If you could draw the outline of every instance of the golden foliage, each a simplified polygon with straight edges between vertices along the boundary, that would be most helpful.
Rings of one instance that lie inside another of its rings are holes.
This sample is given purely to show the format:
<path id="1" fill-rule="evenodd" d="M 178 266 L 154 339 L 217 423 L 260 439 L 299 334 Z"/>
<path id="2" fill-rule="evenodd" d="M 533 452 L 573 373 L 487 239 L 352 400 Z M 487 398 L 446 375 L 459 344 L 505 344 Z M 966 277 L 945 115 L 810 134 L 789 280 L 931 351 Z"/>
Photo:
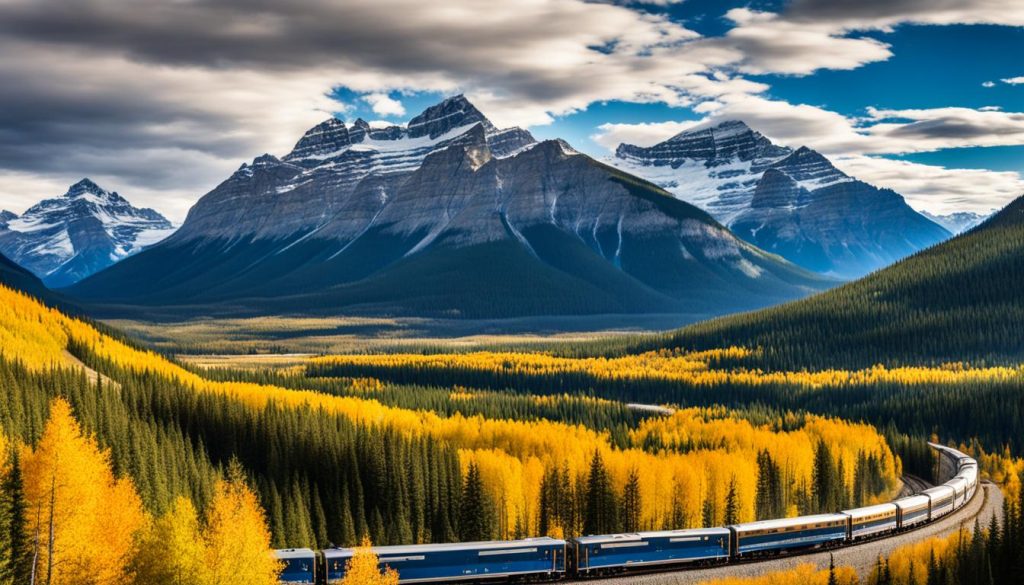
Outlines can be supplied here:
<path id="1" fill-rule="evenodd" d="M 947 555 L 955 552 L 961 539 L 970 539 L 972 535 L 968 532 L 954 532 L 944 537 L 934 537 L 899 547 L 888 556 L 888 565 L 891 578 L 893 583 L 906 583 L 910 582 L 909 578 L 912 570 L 917 583 L 926 583 L 929 564 L 933 553 L 935 559 L 942 559 Z M 877 576 L 873 574 L 868 582 L 877 582 Z M 872 573 L 877 573 L 877 569 Z"/>
<path id="2" fill-rule="evenodd" d="M 87 583 L 96 585 L 124 583 L 136 533 L 144 526 L 146 519 L 141 502 L 130 479 L 116 479 L 112 472 L 108 453 L 100 450 L 93 438 L 84 435 L 72 415 L 70 404 L 59 398 L 52 401 L 50 417 L 36 449 L 25 448 L 22 456 L 29 539 L 36 543 L 38 555 L 37 573 L 54 585 Z"/>
<path id="3" fill-rule="evenodd" d="M 862 370 L 782 371 L 767 372 L 757 369 L 736 368 L 716 369 L 710 365 L 720 359 L 739 360 L 755 353 L 745 348 L 732 347 L 724 349 L 690 352 L 663 350 L 612 358 L 567 358 L 538 353 L 479 352 L 463 354 L 372 354 L 325 356 L 311 359 L 311 363 L 326 365 L 370 365 L 380 367 L 413 367 L 428 370 L 459 369 L 498 372 L 509 375 L 568 374 L 588 374 L 598 379 L 617 380 L 644 379 L 683 382 L 697 386 L 711 387 L 724 384 L 764 385 L 779 384 L 812 387 L 839 387 L 853 385 L 866 385 L 889 382 L 920 385 L 1019 380 L 1024 378 L 1024 366 L 973 368 L 957 363 L 936 367 L 911 367 L 889 368 L 881 365 Z"/>
<path id="4" fill-rule="evenodd" d="M 711 498 L 719 511 L 724 510 L 725 487 L 734 479 L 738 490 L 741 520 L 752 520 L 755 493 L 757 445 L 767 448 L 775 460 L 792 462 L 786 472 L 793 481 L 809 480 L 808 458 L 798 461 L 816 441 L 823 440 L 845 459 L 849 484 L 857 450 L 885 454 L 887 480 L 894 486 L 900 465 L 871 427 L 811 416 L 805 428 L 781 434 L 717 412 L 695 409 L 680 411 L 670 418 L 650 420 L 634 432 L 635 441 L 656 434 L 665 438 L 700 437 L 708 439 L 690 453 L 653 452 L 612 447 L 608 434 L 577 425 L 541 420 L 502 420 L 457 414 L 444 418 L 433 412 L 390 407 L 365 397 L 343 397 L 253 383 L 212 381 L 179 367 L 155 353 L 134 349 L 82 323 L 0 286 L 0 304 L 9 308 L 0 318 L 0 331 L 15 330 L 25 339 L 39 340 L 39 350 L 28 351 L 23 358 L 30 367 L 45 368 L 60 359 L 70 340 L 89 347 L 98 356 L 129 370 L 152 372 L 178 380 L 200 392 L 222 394 L 259 409 L 268 406 L 320 409 L 368 425 L 386 425 L 412 436 L 427 436 L 459 447 L 462 466 L 477 462 L 488 491 L 498 506 L 500 534 L 508 537 L 518 524 L 528 532 L 535 532 L 541 481 L 546 469 L 564 468 L 575 478 L 584 476 L 594 452 L 600 452 L 616 488 L 621 492 L 632 470 L 639 471 L 643 528 L 669 527 L 673 507 L 681 504 L 688 525 L 699 525 L 702 502 Z M 669 352 L 617 359 L 566 360 L 539 354 L 478 354 L 434 356 L 352 356 L 325 359 L 380 360 L 384 363 L 400 363 L 404 360 L 433 360 L 441 364 L 479 364 L 483 367 L 518 368 L 534 371 L 555 371 L 566 366 L 591 368 L 605 376 L 647 375 L 650 371 L 686 375 L 706 373 L 708 360 L 747 356 L 747 349 L 730 349 L 682 355 Z M 375 380 L 362 380 L 369 389 L 380 383 Z M 558 400 L 548 396 L 537 400 Z"/>
<path id="5" fill-rule="evenodd" d="M 377 555 L 373 552 L 369 538 L 364 537 L 360 546 L 355 548 L 354 556 L 346 563 L 345 576 L 337 585 L 397 585 L 399 581 L 398 572 L 388 566 L 383 573 L 380 569 Z"/>
<path id="6" fill-rule="evenodd" d="M 271 555 L 270 536 L 263 514 L 255 495 L 236 471 L 229 479 L 218 482 L 213 499 L 206 513 L 206 523 L 202 524 L 191 501 L 183 497 L 178 499 L 167 513 L 153 522 L 140 538 L 133 564 L 136 585 L 219 585 L 225 583 L 244 583 L 248 585 L 275 585 L 282 565 Z"/>
<path id="7" fill-rule="evenodd" d="M 206 517 L 206 524 L 203 537 L 205 573 L 205 583 L 212 585 L 224 583 L 237 583 L 249 585 L 275 585 L 282 566 L 271 554 L 271 537 L 262 508 L 255 493 L 247 486 L 239 468 L 233 467 L 227 480 L 218 481 Z"/>
<path id="8" fill-rule="evenodd" d="M 753 577 L 731 577 L 704 581 L 700 585 L 790 585 L 798 583 L 802 585 L 827 585 L 829 581 L 829 570 L 819 570 L 810 564 L 802 564 L 792 569 L 773 572 Z M 855 571 L 849 567 L 835 567 L 836 582 L 840 585 L 857 585 L 859 581 Z"/>
<path id="9" fill-rule="evenodd" d="M 198 515 L 196 509 L 189 498 L 179 497 L 168 512 L 151 524 L 140 539 L 138 549 L 133 563 L 134 575 L 134 582 L 140 585 L 204 585 L 205 556 Z"/>

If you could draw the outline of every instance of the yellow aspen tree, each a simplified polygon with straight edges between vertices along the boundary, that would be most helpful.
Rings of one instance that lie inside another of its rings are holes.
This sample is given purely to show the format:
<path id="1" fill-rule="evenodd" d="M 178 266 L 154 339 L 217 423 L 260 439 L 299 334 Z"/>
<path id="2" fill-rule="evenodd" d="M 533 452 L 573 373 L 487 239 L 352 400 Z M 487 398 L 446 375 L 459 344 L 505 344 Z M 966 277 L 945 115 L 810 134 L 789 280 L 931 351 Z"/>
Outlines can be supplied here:
<path id="1" fill-rule="evenodd" d="M 25 448 L 22 458 L 25 496 L 28 520 L 28 537 L 31 544 L 35 582 L 48 585 L 78 584 L 101 585 L 119 585 L 125 582 L 136 534 L 146 521 L 141 501 L 130 480 L 114 478 L 108 453 L 100 450 L 94 439 L 84 435 L 65 400 L 58 398 L 51 403 L 50 416 L 36 449 Z"/>
<path id="2" fill-rule="evenodd" d="M 202 577 L 205 558 L 205 551 L 201 535 L 198 514 L 190 499 L 183 497 L 179 497 L 168 512 L 151 524 L 140 540 L 133 565 L 134 581 L 137 585 L 203 585 Z"/>
<path id="3" fill-rule="evenodd" d="M 282 564 L 274 558 L 271 546 L 271 537 L 264 512 L 255 493 L 247 485 L 240 466 L 233 462 L 229 469 L 228 477 L 217 482 L 212 500 L 206 513 L 206 524 L 203 541 L 206 547 L 204 585 L 221 585 L 229 583 L 236 585 L 276 585 Z"/>
<path id="4" fill-rule="evenodd" d="M 377 555 L 373 552 L 369 538 L 364 537 L 360 546 L 355 549 L 355 553 L 346 565 L 345 577 L 335 585 L 397 585 L 399 581 L 399 575 L 394 569 L 388 568 L 382 572 L 380 568 Z"/>

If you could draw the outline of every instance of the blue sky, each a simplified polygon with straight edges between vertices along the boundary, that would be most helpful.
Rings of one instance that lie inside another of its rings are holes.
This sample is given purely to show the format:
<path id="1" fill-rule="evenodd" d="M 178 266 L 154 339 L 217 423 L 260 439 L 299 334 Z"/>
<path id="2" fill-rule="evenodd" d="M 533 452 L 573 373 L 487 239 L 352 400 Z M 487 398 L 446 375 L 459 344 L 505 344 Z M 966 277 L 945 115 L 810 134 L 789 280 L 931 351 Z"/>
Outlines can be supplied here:
<path id="1" fill-rule="evenodd" d="M 771 86 L 766 96 L 796 104 L 810 104 L 854 118 L 866 115 L 867 108 L 894 109 L 940 108 L 952 106 L 972 108 L 996 107 L 1013 112 L 1024 110 L 1024 84 L 1012 85 L 998 80 L 1024 75 L 1024 27 L 981 25 L 928 26 L 901 25 L 892 32 L 871 32 L 866 35 L 891 45 L 894 56 L 886 61 L 870 63 L 853 70 L 821 70 L 809 75 L 752 75 L 748 78 Z M 537 138 L 564 138 L 577 148 L 595 156 L 606 156 L 609 150 L 591 139 L 602 123 L 628 124 L 699 120 L 705 117 L 688 107 L 618 101 L 595 102 L 581 111 L 555 116 L 553 123 L 529 126 Z M 945 148 L 933 152 L 883 155 L 890 158 L 951 167 L 1024 172 L 1024 145 L 1008 146 Z M 443 92 L 391 91 L 388 96 L 402 103 L 407 114 L 381 116 L 360 98 L 360 93 L 341 86 L 334 96 L 350 109 L 338 114 L 340 118 L 378 120 L 401 123 L 446 96 Z M 728 7 L 748 5 L 742 2 L 729 3 L 704 0 L 692 0 L 663 11 L 701 34 L 722 35 L 731 25 L 723 16 Z M 751 3 L 766 8 L 779 5 L 775 2 Z M 996 83 L 986 88 L 986 82 Z"/>
<path id="2" fill-rule="evenodd" d="M 0 205 L 20 212 L 38 200 L 59 194 L 84 175 L 180 222 L 192 204 L 241 164 L 265 152 L 283 155 L 304 131 L 328 115 L 401 123 L 445 96 L 464 92 L 495 124 L 527 126 L 538 138 L 562 138 L 593 156 L 607 156 L 618 142 L 654 143 L 693 125 L 738 117 L 782 145 L 815 147 L 848 173 L 903 194 L 914 207 L 941 213 L 962 210 L 987 212 L 1024 193 L 1024 3 L 1019 0 L 534 0 L 528 2 L 384 0 L 304 0 L 276 4 L 253 0 L 200 1 L 167 4 L 158 16 L 132 0 L 103 0 L 69 5 L 61 0 L 7 0 L 0 9 Z"/>

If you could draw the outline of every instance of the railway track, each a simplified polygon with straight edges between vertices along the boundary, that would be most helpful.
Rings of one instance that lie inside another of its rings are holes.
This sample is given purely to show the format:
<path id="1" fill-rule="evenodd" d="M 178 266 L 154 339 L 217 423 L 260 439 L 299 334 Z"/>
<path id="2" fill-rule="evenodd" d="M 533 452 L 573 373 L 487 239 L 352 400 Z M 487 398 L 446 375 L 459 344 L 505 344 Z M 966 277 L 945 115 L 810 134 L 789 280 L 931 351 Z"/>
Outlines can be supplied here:
<path id="1" fill-rule="evenodd" d="M 833 557 L 837 565 L 854 567 L 862 579 L 871 573 L 879 556 L 886 556 L 904 545 L 937 536 L 943 536 L 964 528 L 971 528 L 976 518 L 986 522 L 994 512 L 1001 518 L 1003 501 L 1002 493 L 996 485 L 985 481 L 969 503 L 950 515 L 931 523 L 921 525 L 912 529 L 827 550 L 818 549 L 793 553 L 768 559 L 751 560 L 709 567 L 680 568 L 670 571 L 635 572 L 621 576 L 589 579 L 582 582 L 592 585 L 690 585 L 713 579 L 732 577 L 752 577 L 793 568 L 801 564 L 810 563 L 821 569 L 827 568 Z M 928 482 L 916 477 L 917 485 L 930 486 Z"/>

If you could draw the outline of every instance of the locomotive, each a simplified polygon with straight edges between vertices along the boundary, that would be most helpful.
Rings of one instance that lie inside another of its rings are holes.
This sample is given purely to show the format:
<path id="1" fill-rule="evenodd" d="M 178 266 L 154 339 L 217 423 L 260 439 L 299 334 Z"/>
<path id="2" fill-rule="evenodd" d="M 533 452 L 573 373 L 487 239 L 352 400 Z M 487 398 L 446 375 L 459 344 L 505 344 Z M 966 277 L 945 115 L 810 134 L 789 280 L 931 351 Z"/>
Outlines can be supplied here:
<path id="1" fill-rule="evenodd" d="M 628 573 L 636 570 L 675 569 L 737 562 L 748 559 L 819 548 L 837 547 L 915 527 L 939 519 L 968 504 L 978 487 L 978 462 L 959 451 L 939 445 L 931 445 L 954 463 L 955 477 L 940 485 L 892 502 L 826 514 L 750 522 L 724 527 L 581 536 L 566 540 L 544 537 L 519 540 L 373 547 L 381 566 L 397 569 L 401 583 L 506 582 L 544 582 Z M 356 551 L 350 548 L 334 548 L 325 550 L 289 549 L 274 552 L 284 566 L 280 581 L 287 584 L 324 585 L 344 578 L 346 564 Z"/>

